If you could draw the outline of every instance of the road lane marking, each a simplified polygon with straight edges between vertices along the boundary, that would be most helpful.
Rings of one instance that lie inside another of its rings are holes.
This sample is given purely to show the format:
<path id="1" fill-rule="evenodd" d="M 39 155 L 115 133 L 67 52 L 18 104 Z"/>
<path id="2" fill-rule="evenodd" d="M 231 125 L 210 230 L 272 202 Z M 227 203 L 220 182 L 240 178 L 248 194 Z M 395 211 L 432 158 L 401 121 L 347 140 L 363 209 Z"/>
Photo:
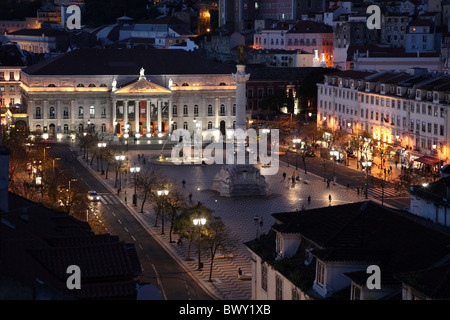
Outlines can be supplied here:
<path id="1" fill-rule="evenodd" d="M 157 271 L 153 263 L 152 266 L 154 270 L 156 277 L 158 283 L 161 289 L 161 293 L 163 294 L 164 300 L 168 300 L 167 299 L 164 288 L 163 287 L 161 282 Z"/>
<path id="2" fill-rule="evenodd" d="M 119 219 L 117 219 L 120 224 L 122 224 L 121 220 Z"/>

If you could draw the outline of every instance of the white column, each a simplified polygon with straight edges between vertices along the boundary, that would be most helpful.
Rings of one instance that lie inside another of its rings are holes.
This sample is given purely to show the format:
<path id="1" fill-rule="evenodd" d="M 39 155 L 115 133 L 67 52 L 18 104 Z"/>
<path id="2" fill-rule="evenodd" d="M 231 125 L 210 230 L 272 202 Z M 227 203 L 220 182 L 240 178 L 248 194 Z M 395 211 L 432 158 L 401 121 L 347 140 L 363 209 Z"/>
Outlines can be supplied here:
<path id="1" fill-rule="evenodd" d="M 124 100 L 123 103 L 123 116 L 124 128 L 126 128 L 126 125 L 128 121 L 128 105 L 129 101 L 128 100 Z"/>
<path id="2" fill-rule="evenodd" d="M 215 111 L 214 125 L 215 129 L 218 129 L 219 127 L 219 112 L 220 102 L 219 98 L 215 98 L 215 106 L 214 113 Z"/>
<path id="3" fill-rule="evenodd" d="M 172 111 L 172 99 L 169 99 L 168 104 L 168 119 L 169 123 L 168 134 L 170 135 L 172 132 L 172 124 L 173 118 Z"/>
<path id="4" fill-rule="evenodd" d="M 236 129 L 241 129 L 246 130 L 247 126 L 246 125 L 246 83 L 249 79 L 250 75 L 245 72 L 245 65 L 237 64 L 237 72 L 232 76 L 236 82 Z"/>
<path id="5" fill-rule="evenodd" d="M 140 112 L 139 107 L 140 109 L 139 104 L 139 100 L 136 100 L 135 103 L 135 133 L 139 133 L 139 114 Z"/>
<path id="6" fill-rule="evenodd" d="M 56 126 L 55 130 L 57 134 L 57 131 L 56 131 L 58 127 L 61 127 L 61 120 L 63 116 L 62 108 L 60 99 L 56 100 L 56 105 L 55 107 L 56 111 L 55 112 Z M 61 128 L 60 129 L 61 131 Z"/>
<path id="7" fill-rule="evenodd" d="M 76 109 L 75 100 L 71 100 L 70 103 L 70 107 L 69 114 L 72 130 L 75 123 L 75 117 L 77 114 Z"/>
<path id="8" fill-rule="evenodd" d="M 43 100 L 42 109 L 43 125 L 43 126 L 47 126 L 47 130 L 49 129 L 48 126 L 48 120 L 47 122 L 49 109 L 48 104 L 48 100 Z M 44 129 L 43 127 L 42 130 Z"/>
<path id="9" fill-rule="evenodd" d="M 158 100 L 157 101 L 157 111 L 158 131 L 158 135 L 161 131 L 162 133 L 162 116 L 161 111 L 162 101 Z"/>
<path id="10" fill-rule="evenodd" d="M 227 124 L 229 124 L 225 127 L 229 128 L 232 128 L 232 119 L 231 121 L 232 114 L 232 110 L 233 108 L 231 98 L 228 98 L 227 101 L 228 101 L 227 106 L 228 104 L 227 111 Z"/>
<path id="11" fill-rule="evenodd" d="M 150 106 L 151 102 L 150 100 L 146 100 L 146 121 L 147 133 L 150 133 Z"/>
<path id="12" fill-rule="evenodd" d="M 116 99 L 113 99 L 112 102 L 112 129 L 111 131 L 114 136 L 116 133 L 116 122 L 117 114 L 116 116 L 117 108 L 117 103 Z"/>

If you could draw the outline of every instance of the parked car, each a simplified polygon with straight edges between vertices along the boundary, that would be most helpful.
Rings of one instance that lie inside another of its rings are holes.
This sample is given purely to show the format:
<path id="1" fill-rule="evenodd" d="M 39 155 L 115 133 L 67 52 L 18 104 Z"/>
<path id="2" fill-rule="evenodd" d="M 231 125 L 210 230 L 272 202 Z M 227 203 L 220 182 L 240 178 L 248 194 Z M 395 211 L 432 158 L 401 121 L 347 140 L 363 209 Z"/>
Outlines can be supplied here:
<path id="1" fill-rule="evenodd" d="M 100 198 L 96 191 L 90 190 L 92 191 L 88 191 L 88 199 L 92 201 L 96 201 L 100 200 Z"/>

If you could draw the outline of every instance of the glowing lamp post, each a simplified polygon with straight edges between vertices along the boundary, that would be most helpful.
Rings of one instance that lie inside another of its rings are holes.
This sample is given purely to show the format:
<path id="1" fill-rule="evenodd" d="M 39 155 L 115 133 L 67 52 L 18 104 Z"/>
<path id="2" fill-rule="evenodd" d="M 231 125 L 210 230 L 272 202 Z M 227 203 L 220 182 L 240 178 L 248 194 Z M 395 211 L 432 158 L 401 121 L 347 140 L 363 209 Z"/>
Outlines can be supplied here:
<path id="1" fill-rule="evenodd" d="M 206 223 L 206 219 L 204 218 L 194 218 L 193 220 L 193 224 L 198 227 L 198 234 L 199 232 L 198 241 L 198 269 L 196 270 L 200 271 L 202 269 L 203 265 L 201 262 L 201 251 L 200 245 L 201 231 L 201 227 L 205 225 Z"/>

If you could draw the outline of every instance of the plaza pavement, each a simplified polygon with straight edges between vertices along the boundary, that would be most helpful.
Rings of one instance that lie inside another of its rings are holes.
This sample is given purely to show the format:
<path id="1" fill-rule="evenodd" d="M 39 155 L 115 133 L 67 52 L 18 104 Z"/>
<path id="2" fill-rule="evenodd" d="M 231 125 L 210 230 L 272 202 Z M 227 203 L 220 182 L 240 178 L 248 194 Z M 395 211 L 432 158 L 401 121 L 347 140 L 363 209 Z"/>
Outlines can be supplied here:
<path id="1" fill-rule="evenodd" d="M 204 266 L 202 271 L 197 271 L 197 255 L 196 244 L 192 245 L 191 254 L 192 261 L 186 261 L 188 245 L 185 240 L 180 246 L 176 243 L 169 243 L 169 222 L 165 222 L 165 234 L 161 236 L 161 222 L 158 223 L 158 227 L 154 227 L 155 217 L 151 204 L 145 204 L 143 214 L 139 213 L 140 207 L 140 199 L 136 208 L 132 203 L 132 197 L 134 190 L 131 184 L 132 178 L 130 174 L 122 175 L 122 192 L 117 196 L 117 190 L 114 186 L 114 174 L 110 172 L 110 179 L 106 180 L 96 169 L 96 163 L 90 166 L 79 157 L 80 162 L 85 166 L 106 186 L 110 189 L 113 197 L 119 197 L 124 204 L 127 195 L 126 204 L 129 210 L 174 258 L 178 260 L 188 273 L 214 297 L 218 299 L 251 300 L 251 280 L 237 280 L 237 271 L 240 267 L 244 274 L 251 274 L 251 254 L 243 243 L 253 239 L 262 233 L 267 233 L 274 222 L 271 213 L 301 211 L 303 206 L 308 209 L 332 205 L 336 205 L 360 201 L 364 201 L 364 196 L 344 186 L 330 184 L 329 189 L 323 178 L 311 173 L 304 174 L 302 170 L 296 171 L 301 180 L 294 183 L 290 180 L 295 167 L 280 163 L 278 174 L 265 176 L 268 184 L 270 195 L 266 199 L 246 197 L 240 198 L 225 198 L 210 190 L 214 176 L 220 171 L 222 165 L 172 165 L 154 164 L 149 159 L 160 155 L 160 151 L 152 150 L 129 150 L 127 154 L 130 165 L 145 166 L 156 166 L 175 181 L 188 200 L 188 195 L 192 192 L 192 200 L 194 204 L 199 201 L 214 211 L 213 214 L 222 218 L 233 237 L 238 240 L 238 246 L 232 259 L 215 259 L 212 277 L 213 281 L 209 283 L 209 259 L 206 252 L 202 252 L 201 260 Z M 138 160 L 137 154 L 145 154 L 146 164 Z M 307 202 L 307 197 L 311 195 L 311 204 Z M 283 179 L 282 172 L 286 172 L 286 179 Z M 173 240 L 178 241 L 177 235 L 173 235 Z M 182 179 L 187 183 L 182 187 Z M 165 151 L 164 155 L 169 156 L 169 152 Z M 255 224 L 255 216 L 259 217 Z M 328 196 L 332 197 L 331 203 Z"/>

